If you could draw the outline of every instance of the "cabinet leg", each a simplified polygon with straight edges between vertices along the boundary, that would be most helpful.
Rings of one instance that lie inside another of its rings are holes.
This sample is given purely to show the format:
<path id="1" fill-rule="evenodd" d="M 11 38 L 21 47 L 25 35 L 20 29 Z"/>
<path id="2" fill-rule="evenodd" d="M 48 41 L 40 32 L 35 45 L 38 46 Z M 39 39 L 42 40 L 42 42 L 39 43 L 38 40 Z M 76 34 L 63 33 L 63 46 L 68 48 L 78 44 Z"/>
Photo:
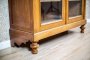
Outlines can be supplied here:
<path id="1" fill-rule="evenodd" d="M 84 33 L 85 27 L 85 25 L 83 25 L 79 28 L 81 29 L 81 33 Z"/>
<path id="2" fill-rule="evenodd" d="M 37 54 L 38 52 L 38 50 L 39 44 L 35 42 L 32 42 L 32 44 L 30 46 L 32 50 L 33 55 L 34 54 Z"/>

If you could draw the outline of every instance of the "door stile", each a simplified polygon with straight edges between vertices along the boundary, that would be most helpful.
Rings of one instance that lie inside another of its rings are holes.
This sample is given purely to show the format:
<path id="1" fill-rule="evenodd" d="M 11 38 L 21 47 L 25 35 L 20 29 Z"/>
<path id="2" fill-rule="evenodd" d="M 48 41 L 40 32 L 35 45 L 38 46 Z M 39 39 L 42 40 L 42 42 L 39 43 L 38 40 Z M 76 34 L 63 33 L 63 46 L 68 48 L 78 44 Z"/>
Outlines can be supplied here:
<path id="1" fill-rule="evenodd" d="M 68 0 L 65 0 L 65 16 L 66 20 L 65 18 L 66 21 L 65 21 L 67 25 L 69 23 L 68 19 L 69 21 L 69 17 L 68 14 L 69 16 L 68 11 L 69 11 L 68 7 L 69 3 Z"/>
<path id="2" fill-rule="evenodd" d="M 40 0 L 33 0 L 33 15 L 34 27 L 34 33 L 40 32 L 41 20 L 40 22 L 41 18 L 40 15 L 41 17 L 40 12 Z"/>
<path id="3" fill-rule="evenodd" d="M 82 11 L 83 19 L 85 19 L 86 13 L 86 0 L 82 0 Z"/>

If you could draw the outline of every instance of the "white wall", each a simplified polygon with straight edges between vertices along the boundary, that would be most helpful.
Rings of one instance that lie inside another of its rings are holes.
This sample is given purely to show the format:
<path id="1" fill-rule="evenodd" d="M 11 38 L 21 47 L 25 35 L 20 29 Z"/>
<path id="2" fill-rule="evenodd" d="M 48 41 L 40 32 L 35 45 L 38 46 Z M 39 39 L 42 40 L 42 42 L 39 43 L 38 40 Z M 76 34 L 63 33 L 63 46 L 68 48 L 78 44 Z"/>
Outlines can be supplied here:
<path id="1" fill-rule="evenodd" d="M 9 34 L 9 21 L 8 8 L 8 0 L 0 0 L 0 49 L 3 49 L 7 47 L 10 47 L 10 43 Z"/>
<path id="2" fill-rule="evenodd" d="M 90 19 L 90 0 L 85 0 L 87 1 L 86 4 L 86 18 L 89 19 Z"/>

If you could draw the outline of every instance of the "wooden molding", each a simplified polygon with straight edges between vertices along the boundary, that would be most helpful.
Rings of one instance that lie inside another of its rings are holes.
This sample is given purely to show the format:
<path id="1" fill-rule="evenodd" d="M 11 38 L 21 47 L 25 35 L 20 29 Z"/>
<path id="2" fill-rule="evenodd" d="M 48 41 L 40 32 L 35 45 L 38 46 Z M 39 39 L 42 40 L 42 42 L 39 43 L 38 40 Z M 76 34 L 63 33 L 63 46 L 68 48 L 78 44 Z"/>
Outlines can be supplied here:
<path id="1" fill-rule="evenodd" d="M 47 30 L 39 32 L 39 33 L 34 34 L 34 41 L 37 41 L 50 36 L 63 32 L 69 30 L 67 29 L 71 29 L 81 25 L 86 24 L 86 20 L 83 20 L 79 21 L 72 23 L 61 26 Z"/>

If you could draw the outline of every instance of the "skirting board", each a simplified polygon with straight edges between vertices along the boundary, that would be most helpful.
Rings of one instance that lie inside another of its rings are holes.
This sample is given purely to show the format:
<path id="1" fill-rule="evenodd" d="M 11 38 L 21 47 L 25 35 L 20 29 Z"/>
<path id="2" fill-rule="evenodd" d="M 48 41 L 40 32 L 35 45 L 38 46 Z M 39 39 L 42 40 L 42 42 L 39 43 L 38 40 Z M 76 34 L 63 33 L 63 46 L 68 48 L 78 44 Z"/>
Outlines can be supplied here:
<path id="1" fill-rule="evenodd" d="M 1 42 L 0 43 L 0 50 L 1 50 L 11 47 L 10 40 L 5 41 Z"/>
<path id="2" fill-rule="evenodd" d="M 87 19 L 87 22 L 90 22 L 90 19 Z"/>

